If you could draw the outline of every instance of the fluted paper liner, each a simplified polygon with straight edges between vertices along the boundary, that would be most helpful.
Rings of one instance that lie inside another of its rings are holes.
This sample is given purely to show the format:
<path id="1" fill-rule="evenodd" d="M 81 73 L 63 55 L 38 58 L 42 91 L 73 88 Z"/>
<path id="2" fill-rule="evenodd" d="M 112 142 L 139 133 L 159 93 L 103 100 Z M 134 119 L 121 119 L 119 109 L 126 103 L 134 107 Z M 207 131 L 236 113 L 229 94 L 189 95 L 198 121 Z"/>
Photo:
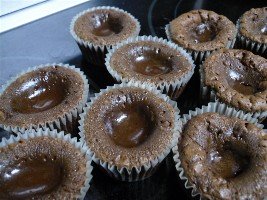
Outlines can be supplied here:
<path id="1" fill-rule="evenodd" d="M 130 43 L 133 43 L 141 41 L 149 41 L 159 43 L 166 45 L 174 51 L 179 53 L 180 54 L 185 57 L 190 64 L 191 66 L 191 70 L 190 70 L 182 76 L 181 77 L 177 77 L 177 79 L 172 81 L 168 80 L 162 80 L 157 83 L 158 84 L 153 83 L 148 79 L 144 82 L 152 85 L 163 92 L 164 93 L 168 95 L 171 99 L 176 100 L 179 96 L 184 88 L 191 78 L 194 72 L 195 65 L 190 55 L 182 48 L 177 46 L 177 45 L 162 38 L 155 37 L 149 36 L 140 36 L 138 37 L 129 39 L 121 43 L 111 50 L 109 52 L 106 56 L 105 63 L 107 69 L 114 79 L 115 79 L 119 82 L 141 81 L 137 79 L 134 77 L 124 77 L 111 67 L 110 62 L 112 55 L 120 48 Z"/>
<path id="2" fill-rule="evenodd" d="M 217 96 L 215 92 L 210 88 L 204 84 L 204 80 L 205 78 L 204 76 L 203 65 L 201 65 L 199 70 L 201 83 L 200 82 L 201 89 L 200 87 L 202 99 L 206 99 L 208 96 L 208 100 L 211 102 L 220 102 L 220 103 L 225 105 L 229 109 L 235 110 L 239 110 L 241 112 L 245 115 L 246 114 L 250 114 L 253 118 L 257 118 L 258 120 L 263 121 L 267 116 L 267 109 L 266 111 L 258 112 L 248 112 L 234 107 L 230 105 L 220 101 L 220 100 Z"/>
<path id="3" fill-rule="evenodd" d="M 266 52 L 267 54 L 267 44 L 265 43 L 261 43 L 254 41 L 250 39 L 245 36 L 243 36 L 240 32 L 240 21 L 239 18 L 236 24 L 236 27 L 238 31 L 237 36 L 237 40 L 239 45 L 241 45 L 241 48 L 249 50 L 261 55 L 262 55 Z"/>
<path id="4" fill-rule="evenodd" d="M 131 19 L 135 22 L 137 26 L 136 31 L 129 36 L 129 38 L 138 36 L 141 29 L 141 26 L 139 21 L 132 15 L 126 11 L 123 10 L 115 7 L 105 6 L 101 6 L 97 7 L 94 7 L 83 11 L 77 14 L 72 20 L 70 26 L 70 32 L 73 38 L 74 38 L 83 54 L 91 63 L 102 66 L 104 63 L 105 55 L 108 51 L 110 49 L 116 45 L 97 45 L 92 42 L 84 40 L 77 35 L 74 30 L 75 23 L 79 17 L 89 12 L 92 12 L 96 10 L 102 10 L 100 9 L 119 11 L 117 12 L 122 12 L 130 16 Z M 118 42 L 118 43 L 123 42 L 123 40 Z"/>
<path id="5" fill-rule="evenodd" d="M 35 130 L 40 128 L 44 130 L 44 129 L 48 128 L 51 130 L 57 129 L 58 130 L 64 130 L 68 132 L 69 132 L 73 131 L 68 129 L 68 125 L 72 124 L 73 122 L 78 120 L 79 114 L 82 113 L 82 110 L 85 105 L 87 101 L 89 90 L 89 86 L 88 81 L 86 77 L 82 71 L 74 66 L 71 66 L 67 64 L 58 63 L 60 64 L 53 63 L 51 64 L 47 63 L 49 64 L 45 64 L 29 68 L 10 80 L 4 85 L 2 87 L 0 94 L 12 83 L 21 76 L 25 74 L 39 69 L 42 68 L 52 66 L 50 67 L 57 66 L 64 67 L 70 69 L 79 74 L 83 81 L 84 86 L 83 91 L 82 99 L 78 102 L 76 106 L 60 116 L 59 118 L 55 118 L 55 119 L 51 121 L 47 121 L 40 124 L 30 124 L 25 127 L 15 126 L 0 124 L 0 128 L 2 128 L 7 131 L 17 133 L 23 133 L 28 129 L 35 129 Z"/>
<path id="6" fill-rule="evenodd" d="M 71 144 L 83 154 L 81 155 L 85 155 L 86 163 L 86 173 L 84 174 L 85 178 L 84 184 L 80 190 L 77 194 L 71 194 L 72 198 L 75 197 L 75 199 L 84 199 L 85 196 L 90 186 L 90 182 L 92 178 L 92 174 L 91 173 L 93 169 L 92 165 L 91 164 L 92 158 L 90 157 L 89 150 L 85 143 L 77 141 L 77 138 L 71 138 L 71 134 L 64 134 L 64 131 L 58 132 L 55 130 L 51 131 L 48 129 L 43 130 L 41 129 L 36 130 L 38 131 L 32 130 L 27 130 L 24 134 L 18 133 L 18 135 L 17 136 L 11 135 L 9 139 L 3 138 L 1 142 L 0 143 L 0 148 L 3 148 L 11 144 L 15 144 L 22 140 L 27 140 L 32 138 L 43 137 L 47 137 L 56 138 L 62 140 Z"/>
<path id="7" fill-rule="evenodd" d="M 101 90 L 95 97 L 90 100 L 92 101 L 88 103 L 83 113 L 80 115 L 81 119 L 79 122 L 80 126 L 79 125 L 81 140 L 84 141 L 85 139 L 84 121 L 88 111 L 92 105 L 99 97 L 107 92 L 112 89 L 122 88 L 127 87 L 135 87 L 142 88 L 151 92 L 157 95 L 158 97 L 163 99 L 170 104 L 174 108 L 175 112 L 175 126 L 173 132 L 173 137 L 170 143 L 166 145 L 166 149 L 159 155 L 153 160 L 148 161 L 144 166 L 138 167 L 129 168 L 123 167 L 120 168 L 108 162 L 101 160 L 96 155 L 89 147 L 90 151 L 90 155 L 95 163 L 100 165 L 110 174 L 117 179 L 124 181 L 130 181 L 128 182 L 142 180 L 152 175 L 156 168 L 164 159 L 170 152 L 172 147 L 177 144 L 181 126 L 180 122 L 178 121 L 179 117 L 179 110 L 175 101 L 170 100 L 168 96 L 160 93 L 161 92 L 151 85 L 138 82 L 134 82 L 130 81 L 129 83 L 125 83 L 117 84 L 111 87 L 107 87 L 107 89 Z"/>
<path id="8" fill-rule="evenodd" d="M 181 122 L 183 127 L 189 120 L 190 120 L 195 116 L 200 115 L 204 113 L 210 112 L 214 112 L 230 117 L 235 117 L 244 120 L 248 121 L 250 123 L 254 124 L 259 128 L 263 128 L 263 125 L 258 123 L 258 121 L 255 117 L 254 119 L 251 114 L 244 114 L 242 111 L 238 111 L 232 108 L 227 107 L 225 104 L 222 104 L 218 102 L 212 102 L 211 104 L 210 102 L 207 106 L 203 106 L 200 108 L 196 108 L 195 110 L 191 110 L 187 113 L 189 114 L 184 114 L 180 119 Z M 195 184 L 191 183 L 190 183 L 182 166 L 181 167 L 181 162 L 179 152 L 179 147 L 178 142 L 175 147 L 174 146 L 172 150 L 174 154 L 173 158 L 175 163 L 175 167 L 179 174 L 180 179 L 186 182 L 184 184 L 186 189 L 190 189 L 192 190 L 191 195 L 194 197 L 198 195 L 200 196 L 200 199 L 203 199 Z"/>
<path id="9" fill-rule="evenodd" d="M 189 49 L 185 49 L 187 48 L 184 49 L 191 55 L 193 59 L 196 63 L 200 63 L 206 59 L 213 51 L 217 50 L 218 49 L 213 50 L 203 51 L 197 51 Z M 228 42 L 226 46 L 224 47 L 231 50 L 234 46 L 236 41 L 236 34 L 238 33 L 235 33 L 235 38 L 234 36 L 233 40 L 229 41 Z M 170 31 L 170 26 L 168 23 L 165 27 L 165 32 L 168 39 L 168 40 L 172 41 Z"/>

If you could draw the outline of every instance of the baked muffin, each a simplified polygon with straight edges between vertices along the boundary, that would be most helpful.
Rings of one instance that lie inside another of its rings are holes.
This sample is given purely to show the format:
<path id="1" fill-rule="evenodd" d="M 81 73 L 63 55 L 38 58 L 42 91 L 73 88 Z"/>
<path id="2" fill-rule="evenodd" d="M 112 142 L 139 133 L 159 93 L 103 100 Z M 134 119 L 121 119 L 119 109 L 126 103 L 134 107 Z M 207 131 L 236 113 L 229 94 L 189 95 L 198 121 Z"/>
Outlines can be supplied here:
<path id="1" fill-rule="evenodd" d="M 183 14 L 178 17 L 172 21 L 166 27 L 166 33 L 168 38 L 172 41 L 188 51 L 190 53 L 191 53 L 194 60 L 200 63 L 213 51 L 219 49 L 226 48 L 230 48 L 234 45 L 235 39 L 237 32 L 235 25 L 226 17 L 218 14 L 212 11 L 204 10 L 193 10 Z"/>
<path id="2" fill-rule="evenodd" d="M 179 134 L 178 129 L 179 123 L 177 122 L 178 114 L 178 110 L 175 102 L 170 101 L 167 96 L 152 88 L 145 86 L 135 84 L 136 86 L 129 84 L 122 84 L 111 87 L 97 95 L 87 107 L 84 114 L 81 115 L 80 128 L 81 139 L 85 141 L 89 147 L 92 153 L 93 160 L 103 168 L 105 169 L 108 174 L 117 179 L 125 181 L 135 181 L 144 179 L 152 175 L 161 161 L 166 157 L 177 140 Z"/>
<path id="3" fill-rule="evenodd" d="M 17 137 L 11 136 L 9 140 L 4 139 L 0 144 L 0 164 L 1 168 L 0 175 L 0 199 L 78 199 L 83 199 L 89 187 L 89 183 L 92 177 L 91 173 L 92 169 L 91 163 L 91 159 L 88 155 L 88 149 L 85 144 L 77 142 L 76 138 L 70 139 L 70 135 L 66 135 L 62 132 L 58 133 L 55 131 L 44 130 L 39 129 L 38 132 L 32 131 L 28 131 L 22 136 L 20 133 Z"/>
<path id="4" fill-rule="evenodd" d="M 28 129 L 46 128 L 63 130 L 72 133 L 77 126 L 78 120 L 78 115 L 82 112 L 82 108 L 86 103 L 89 90 L 88 82 L 84 74 L 79 69 L 72 66 L 60 64 L 46 64 L 31 68 L 26 72 L 19 75 L 4 86 L 3 91 L 0 95 L 0 127 L 8 131 L 13 131 L 14 133 L 23 132 Z"/>
<path id="5" fill-rule="evenodd" d="M 262 7 L 264 8 L 253 8 L 250 10 L 244 13 L 239 19 L 237 23 L 238 33 L 238 43 L 240 46 L 240 48 L 246 49 L 252 51 L 257 54 L 261 55 L 266 58 L 267 58 L 267 7 Z"/>
<path id="6" fill-rule="evenodd" d="M 233 117 L 228 117 L 215 113 L 206 113 L 191 117 L 184 126 L 178 146 L 174 151 L 175 155 L 175 160 L 179 166 L 180 176 L 187 179 L 194 189 L 196 194 L 200 194 L 201 198 L 210 199 L 263 199 L 266 195 L 267 175 L 267 159 L 266 155 L 267 151 L 266 145 L 267 133 L 261 129 L 245 120 Z"/>
<path id="7" fill-rule="evenodd" d="M 139 82 L 151 84 L 153 85 L 168 95 L 173 99 L 177 99 L 184 89 L 192 76 L 193 75 L 195 66 L 190 55 L 176 45 L 160 38 L 149 36 L 144 36 L 131 39 L 117 46 L 108 53 L 106 59 L 106 66 L 111 75 L 119 82 L 139 81 Z"/>
<path id="8" fill-rule="evenodd" d="M 76 15 L 72 20 L 70 28 L 70 31 L 73 37 L 76 41 L 82 53 L 87 60 L 88 61 L 93 64 L 100 65 L 104 67 L 104 61 L 105 55 L 110 48 L 119 43 L 129 38 L 138 36 L 140 29 L 140 25 L 137 19 L 135 19 L 132 15 L 125 11 L 114 7 L 109 7 L 103 6 L 101 7 L 95 7 L 84 11 Z"/>
<path id="9" fill-rule="evenodd" d="M 267 66 L 267 60 L 250 52 L 243 50 L 228 50 L 224 49 L 213 53 L 204 63 L 201 69 L 201 73 L 203 85 L 203 96 L 208 97 L 208 99 L 212 101 L 217 100 L 246 113 L 252 113 L 254 117 L 261 119 L 267 116 Z"/>

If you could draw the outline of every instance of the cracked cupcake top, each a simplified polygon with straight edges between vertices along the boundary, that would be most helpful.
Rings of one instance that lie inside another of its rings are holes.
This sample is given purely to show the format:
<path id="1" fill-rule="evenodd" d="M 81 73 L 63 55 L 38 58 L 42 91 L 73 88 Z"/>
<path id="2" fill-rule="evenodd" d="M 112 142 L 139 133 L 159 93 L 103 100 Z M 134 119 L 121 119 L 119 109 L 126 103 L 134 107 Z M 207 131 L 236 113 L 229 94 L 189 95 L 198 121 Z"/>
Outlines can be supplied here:
<path id="1" fill-rule="evenodd" d="M 267 110 L 267 60 L 248 51 L 242 50 L 221 50 L 214 53 L 209 57 L 208 57 L 203 66 L 203 74 L 204 84 L 212 89 L 215 93 L 219 100 L 232 106 L 238 109 L 244 110 L 248 112 L 261 112 Z"/>

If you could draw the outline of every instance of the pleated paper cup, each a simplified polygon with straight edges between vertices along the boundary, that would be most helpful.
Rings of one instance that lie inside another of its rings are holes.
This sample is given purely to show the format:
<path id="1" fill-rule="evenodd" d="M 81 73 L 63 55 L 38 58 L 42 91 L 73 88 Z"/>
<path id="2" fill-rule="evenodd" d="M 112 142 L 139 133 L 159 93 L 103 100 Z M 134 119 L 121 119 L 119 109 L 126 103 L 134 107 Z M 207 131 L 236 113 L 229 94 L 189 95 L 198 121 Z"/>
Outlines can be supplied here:
<path id="1" fill-rule="evenodd" d="M 64 186 L 59 186 L 60 191 L 52 191 L 51 194 L 47 194 L 39 198 L 44 199 L 84 199 L 85 196 L 90 186 L 90 182 L 92 178 L 92 173 L 93 168 L 91 164 L 92 159 L 89 154 L 89 150 L 85 143 L 77 141 L 77 138 L 71 138 L 71 134 L 66 134 L 62 131 L 63 132 L 58 132 L 55 130 L 51 131 L 48 129 L 43 130 L 39 128 L 37 131 L 33 130 L 27 130 L 24 134 L 18 133 L 18 136 L 11 135 L 10 139 L 3 138 L 0 144 L 0 152 L 5 148 L 11 149 L 16 145 L 25 144 L 29 140 L 33 139 L 48 138 L 52 141 L 54 139 L 58 141 L 62 141 L 63 143 L 70 144 L 75 151 L 77 151 L 84 157 L 85 163 L 84 181 L 80 188 L 77 188 L 75 192 L 66 190 L 64 190 Z M 73 185 L 70 178 L 66 184 Z M 72 174 L 67 175 L 72 177 Z M 76 173 L 74 170 L 72 173 Z M 34 153 L 33 151 L 29 153 Z M 31 143 L 28 144 L 31 145 Z"/>
<path id="2" fill-rule="evenodd" d="M 175 112 L 175 116 L 173 133 L 171 141 L 167 144 L 163 152 L 156 156 L 156 158 L 152 160 L 148 160 L 144 165 L 130 168 L 126 167 L 119 167 L 114 163 L 108 162 L 99 158 L 93 150 L 89 147 L 90 151 L 90 155 L 95 163 L 101 166 L 110 176 L 114 178 L 122 181 L 126 181 L 130 182 L 143 180 L 151 176 L 156 170 L 159 165 L 165 158 L 170 152 L 172 147 L 178 142 L 178 138 L 180 134 L 181 123 L 178 121 L 179 117 L 179 110 L 175 102 L 169 99 L 168 96 L 161 94 L 160 91 L 151 85 L 138 82 L 131 82 L 125 83 L 117 84 L 111 87 L 107 87 L 107 89 L 102 90 L 89 102 L 84 110 L 84 113 L 81 114 L 80 127 L 79 126 L 80 132 L 81 140 L 86 142 L 84 124 L 88 112 L 90 108 L 99 97 L 103 95 L 112 90 L 117 89 L 128 87 L 132 87 L 141 88 L 150 92 L 151 92 L 168 103 L 172 106 Z"/>
<path id="3" fill-rule="evenodd" d="M 82 110 L 86 103 L 88 98 L 89 88 L 88 80 L 82 71 L 74 66 L 71 66 L 67 64 L 58 63 L 60 64 L 53 63 L 51 64 L 45 64 L 29 68 L 10 80 L 4 85 L 3 84 L 2 89 L 1 88 L 2 93 L 15 81 L 23 75 L 46 67 L 53 67 L 57 66 L 66 68 L 78 74 L 81 79 L 83 83 L 83 91 L 82 95 L 81 100 L 78 101 L 76 105 L 53 119 L 43 121 L 37 124 L 34 124 L 30 123 L 22 126 L 20 125 L 9 125 L 4 123 L 0 123 L 0 128 L 2 128 L 7 131 L 11 132 L 15 134 L 19 133 L 23 133 L 27 130 L 33 129 L 36 130 L 40 128 L 44 130 L 44 129 L 49 128 L 50 130 L 54 130 L 56 129 L 60 131 L 61 130 L 71 133 L 75 131 L 77 123 L 78 123 L 79 115 L 82 111 Z M 29 117 L 26 113 L 25 118 Z M 42 111 L 45 112 L 47 111 Z"/>
<path id="4" fill-rule="evenodd" d="M 185 50 L 173 43 L 161 38 L 149 36 L 140 36 L 138 37 L 129 39 L 116 46 L 116 47 L 109 51 L 106 57 L 105 62 L 107 69 L 112 76 L 117 82 L 122 83 L 120 82 L 126 83 L 132 81 L 137 81 L 153 85 L 153 86 L 162 91 L 162 93 L 166 94 L 173 100 L 177 100 L 180 95 L 183 91 L 194 73 L 195 65 L 191 57 Z M 161 80 L 154 81 L 153 78 L 145 77 L 145 78 L 134 76 L 129 77 L 117 71 L 111 64 L 111 59 L 114 54 L 118 50 L 126 45 L 131 44 L 137 43 L 142 41 L 146 42 L 157 43 L 164 45 L 181 55 L 187 60 L 191 68 L 185 73 L 180 76 L 177 76 L 177 78 L 173 79 L 164 78 L 164 76 L 162 76 Z"/>
<path id="5" fill-rule="evenodd" d="M 244 112 L 236 110 L 237 109 L 230 108 L 224 104 L 222 104 L 218 102 L 212 102 L 205 106 L 200 107 L 202 108 L 197 108 L 194 110 L 190 110 L 188 113 L 181 116 L 180 120 L 183 128 L 187 123 L 189 121 L 194 117 L 205 113 L 212 112 L 218 113 L 225 116 L 238 118 L 239 119 L 247 121 L 247 122 L 255 125 L 259 128 L 263 129 L 263 125 L 258 123 L 258 120 L 255 118 L 250 114 L 244 114 Z M 196 185 L 195 184 L 190 182 L 184 169 L 181 165 L 181 163 L 179 151 L 179 141 L 173 148 L 172 150 L 174 154 L 173 158 L 175 163 L 175 167 L 179 175 L 180 179 L 184 181 L 185 188 L 191 191 L 192 198 L 197 196 L 201 199 L 205 199 L 198 190 Z"/>
<path id="6" fill-rule="evenodd" d="M 122 12 L 126 14 L 130 17 L 133 22 L 135 22 L 137 28 L 134 32 L 130 34 L 128 38 L 134 37 L 138 36 L 141 29 L 141 27 L 140 23 L 134 16 L 127 12 L 121 9 L 115 7 L 105 6 L 101 6 L 97 7 L 94 7 L 81 12 L 76 15 L 72 20 L 70 26 L 70 32 L 72 36 L 75 40 L 79 47 L 83 55 L 87 60 L 88 62 L 98 66 L 98 67 L 102 66 L 103 68 L 105 61 L 105 54 L 112 48 L 118 44 L 112 45 L 100 45 L 96 44 L 92 41 L 87 41 L 83 39 L 77 35 L 74 29 L 75 24 L 78 18 L 82 16 L 87 13 L 93 12 L 97 10 L 102 10 L 102 9 L 106 10 L 110 10 L 120 12 Z M 118 41 L 118 43 L 122 42 L 126 39 L 121 40 L 123 41 Z"/>

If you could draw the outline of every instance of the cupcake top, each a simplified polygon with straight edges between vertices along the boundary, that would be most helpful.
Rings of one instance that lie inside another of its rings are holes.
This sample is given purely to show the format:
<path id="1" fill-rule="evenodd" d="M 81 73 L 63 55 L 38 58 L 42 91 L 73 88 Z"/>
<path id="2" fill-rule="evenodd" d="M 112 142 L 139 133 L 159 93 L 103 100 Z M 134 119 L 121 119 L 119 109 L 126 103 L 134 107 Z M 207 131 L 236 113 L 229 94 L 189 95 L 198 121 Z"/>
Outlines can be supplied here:
<path id="1" fill-rule="evenodd" d="M 267 153 L 266 142 L 267 134 L 255 125 L 243 120 L 236 118 L 232 118 L 220 115 L 217 113 L 205 113 L 194 117 L 185 124 L 178 148 L 181 162 L 181 166 L 190 182 L 195 184 L 202 197 L 209 199 L 262 199 L 266 194 L 265 186 L 267 185 Z"/>
<path id="2" fill-rule="evenodd" d="M 260 43 L 264 43 L 267 44 L 267 7 L 262 7 L 264 8 L 258 8 L 254 9 L 254 8 L 244 13 L 239 20 L 239 31 L 241 35 L 246 37 L 252 40 L 253 41 Z"/>
<path id="3" fill-rule="evenodd" d="M 101 94 L 96 98 L 88 109 L 84 117 L 83 128 L 84 139 L 87 143 L 90 149 L 102 162 L 106 162 L 111 165 L 115 165 L 120 169 L 124 167 L 128 169 L 137 168 L 146 165 L 160 156 L 168 149 L 173 139 L 175 130 L 175 109 L 162 98 L 150 91 L 145 89 L 135 87 L 125 86 L 126 87 L 112 88 Z"/>
<path id="4" fill-rule="evenodd" d="M 1 168 L 0 175 L 0 199 L 72 199 L 76 198 L 81 194 L 80 190 L 84 187 L 87 177 L 87 160 L 86 155 L 70 143 L 61 139 L 48 136 L 42 136 L 25 139 L 20 138 L 18 141 L 0 148 L 0 164 Z"/>
<path id="5" fill-rule="evenodd" d="M 226 47 L 231 43 L 236 36 L 236 29 L 234 24 L 226 17 L 218 14 L 212 11 L 202 10 L 193 10 L 183 14 L 178 17 L 170 22 L 169 30 L 170 34 L 170 39 L 174 42 L 183 47 L 190 50 L 199 51 L 209 51 L 218 49 Z"/>
<path id="6" fill-rule="evenodd" d="M 3 92 L 0 96 L 0 123 L 6 126 L 21 127 L 27 127 L 30 125 L 34 125 L 45 124 L 43 123 L 54 121 L 66 113 L 76 108 L 83 99 L 87 91 L 83 91 L 86 84 L 87 84 L 81 74 L 74 70 L 68 67 L 56 65 L 50 65 L 35 69 L 34 69 L 17 77 Z"/>
<path id="7" fill-rule="evenodd" d="M 248 112 L 261 112 L 267 110 L 267 60 L 248 51 L 242 50 L 221 50 L 214 53 L 209 57 L 206 60 L 203 66 L 203 72 L 204 84 L 212 89 L 220 100 L 238 109 L 244 110 Z"/>
<path id="8" fill-rule="evenodd" d="M 101 46 L 107 45 L 108 46 L 114 45 L 131 37 L 137 36 L 140 31 L 140 25 L 138 21 L 130 14 L 120 9 L 112 7 L 97 7 L 85 11 L 79 14 L 73 19 L 71 27 L 72 34 L 73 34 L 85 42 L 93 43 L 91 44 Z"/>
<path id="9" fill-rule="evenodd" d="M 143 82 L 148 82 L 155 85 L 169 84 L 179 80 L 183 78 L 188 74 L 193 73 L 194 67 L 193 61 L 189 55 L 183 50 L 179 48 L 174 44 L 160 38 L 143 36 L 135 39 L 130 40 L 120 45 L 116 48 L 111 51 L 107 56 L 106 63 L 107 68 L 112 75 L 118 76 L 122 79 L 127 81 L 132 80 Z"/>

